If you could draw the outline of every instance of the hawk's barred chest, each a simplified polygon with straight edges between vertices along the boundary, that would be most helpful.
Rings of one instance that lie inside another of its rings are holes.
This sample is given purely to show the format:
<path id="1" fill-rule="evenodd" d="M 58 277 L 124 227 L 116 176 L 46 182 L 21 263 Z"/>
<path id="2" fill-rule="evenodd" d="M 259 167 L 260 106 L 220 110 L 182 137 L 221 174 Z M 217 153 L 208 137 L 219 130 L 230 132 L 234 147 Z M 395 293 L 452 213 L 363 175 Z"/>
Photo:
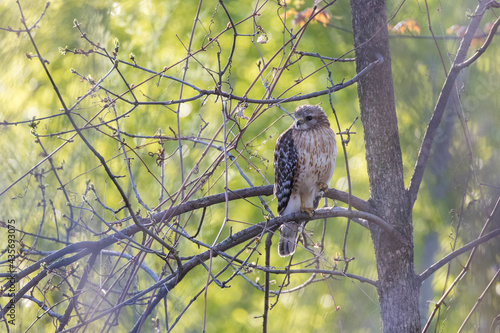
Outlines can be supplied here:
<path id="1" fill-rule="evenodd" d="M 331 128 L 325 125 L 306 131 L 293 130 L 293 137 L 297 152 L 297 163 L 295 175 L 295 181 L 297 186 L 315 186 L 318 182 L 329 183 L 335 163 L 336 150 L 335 135 Z"/>

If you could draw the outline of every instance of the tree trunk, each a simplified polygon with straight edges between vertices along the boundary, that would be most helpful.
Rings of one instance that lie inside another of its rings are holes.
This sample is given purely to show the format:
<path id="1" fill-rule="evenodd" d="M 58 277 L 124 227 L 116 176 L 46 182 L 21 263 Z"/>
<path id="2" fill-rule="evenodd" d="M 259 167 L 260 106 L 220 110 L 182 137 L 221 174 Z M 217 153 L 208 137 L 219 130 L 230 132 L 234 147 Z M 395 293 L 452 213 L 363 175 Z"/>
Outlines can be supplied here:
<path id="1" fill-rule="evenodd" d="M 379 286 L 378 293 L 384 332 L 420 332 L 419 303 L 419 292 L 420 284 L 414 269 L 411 205 L 404 184 L 402 159 L 395 106 L 385 7 L 385 0 L 351 0 L 352 21 L 357 71 L 361 70 L 381 56 L 384 61 L 358 82 L 358 90 L 362 125 L 363 123 L 367 165 L 371 194 L 370 200 L 380 216 L 393 226 L 408 240 L 408 244 L 402 244 L 378 227 L 370 225 L 370 229 L 376 256 Z"/>

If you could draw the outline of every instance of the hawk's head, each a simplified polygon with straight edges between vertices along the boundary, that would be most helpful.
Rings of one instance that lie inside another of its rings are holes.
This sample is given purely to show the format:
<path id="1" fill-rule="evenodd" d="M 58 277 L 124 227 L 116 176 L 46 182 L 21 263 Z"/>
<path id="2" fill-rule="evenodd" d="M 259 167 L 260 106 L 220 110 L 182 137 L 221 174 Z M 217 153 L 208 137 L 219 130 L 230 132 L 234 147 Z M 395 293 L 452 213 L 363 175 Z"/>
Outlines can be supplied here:
<path id="1" fill-rule="evenodd" d="M 328 118 L 323 110 L 320 106 L 314 105 L 303 105 L 298 107 L 297 107 L 294 113 L 296 121 L 295 122 L 295 128 L 299 130 L 308 130 L 324 126 L 330 127 L 330 124 Z"/>

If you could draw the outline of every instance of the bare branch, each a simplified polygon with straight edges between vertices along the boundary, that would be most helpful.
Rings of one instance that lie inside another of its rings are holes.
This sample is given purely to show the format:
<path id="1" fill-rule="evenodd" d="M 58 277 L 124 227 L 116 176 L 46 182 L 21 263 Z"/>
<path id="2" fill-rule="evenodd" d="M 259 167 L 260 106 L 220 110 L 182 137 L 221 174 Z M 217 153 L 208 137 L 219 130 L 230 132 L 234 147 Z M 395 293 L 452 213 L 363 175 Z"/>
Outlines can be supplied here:
<path id="1" fill-rule="evenodd" d="M 442 267 L 447 264 L 452 260 L 462 254 L 470 250 L 475 248 L 484 243 L 500 235 L 500 228 L 494 230 L 487 234 L 479 238 L 450 253 L 434 264 L 427 269 L 419 275 L 419 279 L 421 283 Z"/>
<path id="2" fill-rule="evenodd" d="M 10 27 L 6 28 L 0 27 L 0 30 L 2 30 L 10 32 L 15 32 L 19 34 L 19 33 L 24 32 L 28 32 L 36 28 L 36 27 L 46 13 L 47 10 L 50 4 L 50 3 L 48 0 L 45 5 L 44 9 L 42 13 L 31 27 L 28 28 L 25 23 L 23 17 L 23 22 L 22 22 L 25 26 L 25 28 L 23 29 L 13 29 Z"/>
<path id="3" fill-rule="evenodd" d="M 357 82 L 364 76 L 372 70 L 374 66 L 380 63 L 380 60 L 376 60 L 363 69 L 350 79 L 341 83 L 335 85 L 327 89 L 306 94 L 284 98 L 270 98 L 260 99 L 248 98 L 243 96 L 239 96 L 219 90 L 199 90 L 199 94 L 188 98 L 166 101 L 149 101 L 137 102 L 138 105 L 173 105 L 196 100 L 206 96 L 214 95 L 226 98 L 230 100 L 234 100 L 246 103 L 263 104 L 274 105 L 274 104 L 295 102 L 309 99 L 333 93 L 352 85 Z"/>
<path id="4" fill-rule="evenodd" d="M 182 265 L 178 270 L 169 277 L 163 280 L 170 282 L 164 284 L 161 289 L 155 297 L 149 304 L 143 316 L 148 316 L 162 299 L 175 288 L 180 281 L 187 275 L 187 273 L 197 266 L 202 262 L 206 261 L 239 244 L 252 238 L 257 237 L 261 238 L 266 232 L 275 230 L 283 223 L 289 221 L 303 219 L 309 219 L 309 215 L 305 213 L 295 213 L 280 217 L 256 224 L 241 231 L 225 239 L 221 242 L 202 253 L 195 256 L 187 262 Z M 332 209 L 321 209 L 315 212 L 313 219 L 319 218 L 344 216 L 345 217 L 373 217 L 372 221 L 382 227 L 383 223 L 380 220 L 368 213 L 354 211 L 350 211 L 337 207 Z M 138 325 L 130 332 L 137 332 Z"/>
<path id="5" fill-rule="evenodd" d="M 457 69 L 462 69 L 469 66 L 481 56 L 486 50 L 490 44 L 493 39 L 493 38 L 497 31 L 500 24 L 500 18 L 498 18 L 494 23 L 487 37 L 485 43 L 484 41 L 483 45 L 474 53 L 475 54 L 465 61 L 459 64 L 457 64 Z"/>
<path id="6" fill-rule="evenodd" d="M 447 77 L 435 106 L 434 111 L 429 123 L 420 148 L 417 160 L 408 191 L 411 205 L 415 203 L 426 166 L 429 158 L 432 145 L 447 104 L 458 75 L 461 69 L 460 65 L 464 60 L 475 33 L 478 28 L 486 7 L 486 1 L 480 1 L 477 7 L 460 45 L 452 66 Z"/>
<path id="7" fill-rule="evenodd" d="M 475 254 L 477 247 L 473 246 L 470 254 L 466 263 L 461 271 L 450 285 L 443 294 L 439 300 L 435 305 L 433 311 L 432 311 L 422 332 L 423 333 L 427 331 L 436 313 L 444 302 L 446 298 L 458 283 L 468 271 Z M 479 236 L 481 239 L 492 222 L 499 222 L 499 217 L 498 213 L 500 210 L 500 196 L 488 218 L 484 224 Z M 500 229 L 496 229 L 488 234 L 492 237 L 494 237 L 500 234 Z M 423 281 L 422 275 L 426 272 L 424 272 L 420 277 L 420 281 Z M 483 236 L 486 237 L 487 235 Z"/>
<path id="8" fill-rule="evenodd" d="M 44 258 L 38 261 L 17 274 L 15 282 L 19 282 L 23 278 L 39 269 L 43 265 L 48 265 L 68 254 L 73 253 L 78 253 L 80 257 L 88 255 L 90 249 L 95 250 L 101 250 L 142 230 L 136 225 L 132 225 L 123 229 L 118 233 L 110 235 L 98 241 L 86 241 L 70 244 L 59 250 L 51 253 Z M 216 204 L 225 202 L 226 198 L 225 192 L 214 195 L 190 201 L 155 214 L 150 218 L 144 218 L 139 222 L 143 225 L 153 224 L 159 221 L 167 221 L 173 217 L 182 214 L 198 209 L 205 208 Z M 355 211 L 349 212 L 341 207 L 337 207 L 333 209 L 322 209 L 317 211 L 314 220 L 318 218 L 348 216 L 370 220 L 379 225 L 389 232 L 394 232 L 391 228 L 384 225 L 386 223 L 372 213 L 361 211 Z M 227 192 L 227 200 L 230 201 L 262 195 L 263 196 L 268 196 L 273 194 L 273 185 L 249 188 Z M 306 213 L 296 213 L 270 220 L 269 225 L 273 227 L 277 227 L 282 223 L 296 219 L 311 219 Z M 326 194 L 329 198 L 341 201 L 347 201 L 348 194 L 334 189 L 329 189 Z M 352 197 L 352 206 L 355 208 L 366 208 L 371 212 L 370 207 L 367 203 L 356 197 Z M 10 281 L 2 286 L 3 290 L 7 290 L 11 284 Z M 254 226 L 259 226 L 260 230 L 268 222 L 263 222 Z"/>

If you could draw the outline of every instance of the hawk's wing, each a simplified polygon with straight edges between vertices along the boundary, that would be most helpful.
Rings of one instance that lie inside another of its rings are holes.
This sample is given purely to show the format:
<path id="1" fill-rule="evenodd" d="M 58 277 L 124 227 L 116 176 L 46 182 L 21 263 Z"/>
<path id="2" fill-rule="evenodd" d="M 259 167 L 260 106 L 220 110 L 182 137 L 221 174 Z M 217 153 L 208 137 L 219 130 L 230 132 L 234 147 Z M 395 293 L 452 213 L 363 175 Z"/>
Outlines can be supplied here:
<path id="1" fill-rule="evenodd" d="M 287 206 L 291 195 L 294 183 L 294 179 L 297 163 L 297 152 L 293 138 L 292 128 L 290 128 L 277 139 L 274 155 L 274 162 L 275 178 L 274 193 L 278 200 L 278 213 L 280 216 Z"/>

